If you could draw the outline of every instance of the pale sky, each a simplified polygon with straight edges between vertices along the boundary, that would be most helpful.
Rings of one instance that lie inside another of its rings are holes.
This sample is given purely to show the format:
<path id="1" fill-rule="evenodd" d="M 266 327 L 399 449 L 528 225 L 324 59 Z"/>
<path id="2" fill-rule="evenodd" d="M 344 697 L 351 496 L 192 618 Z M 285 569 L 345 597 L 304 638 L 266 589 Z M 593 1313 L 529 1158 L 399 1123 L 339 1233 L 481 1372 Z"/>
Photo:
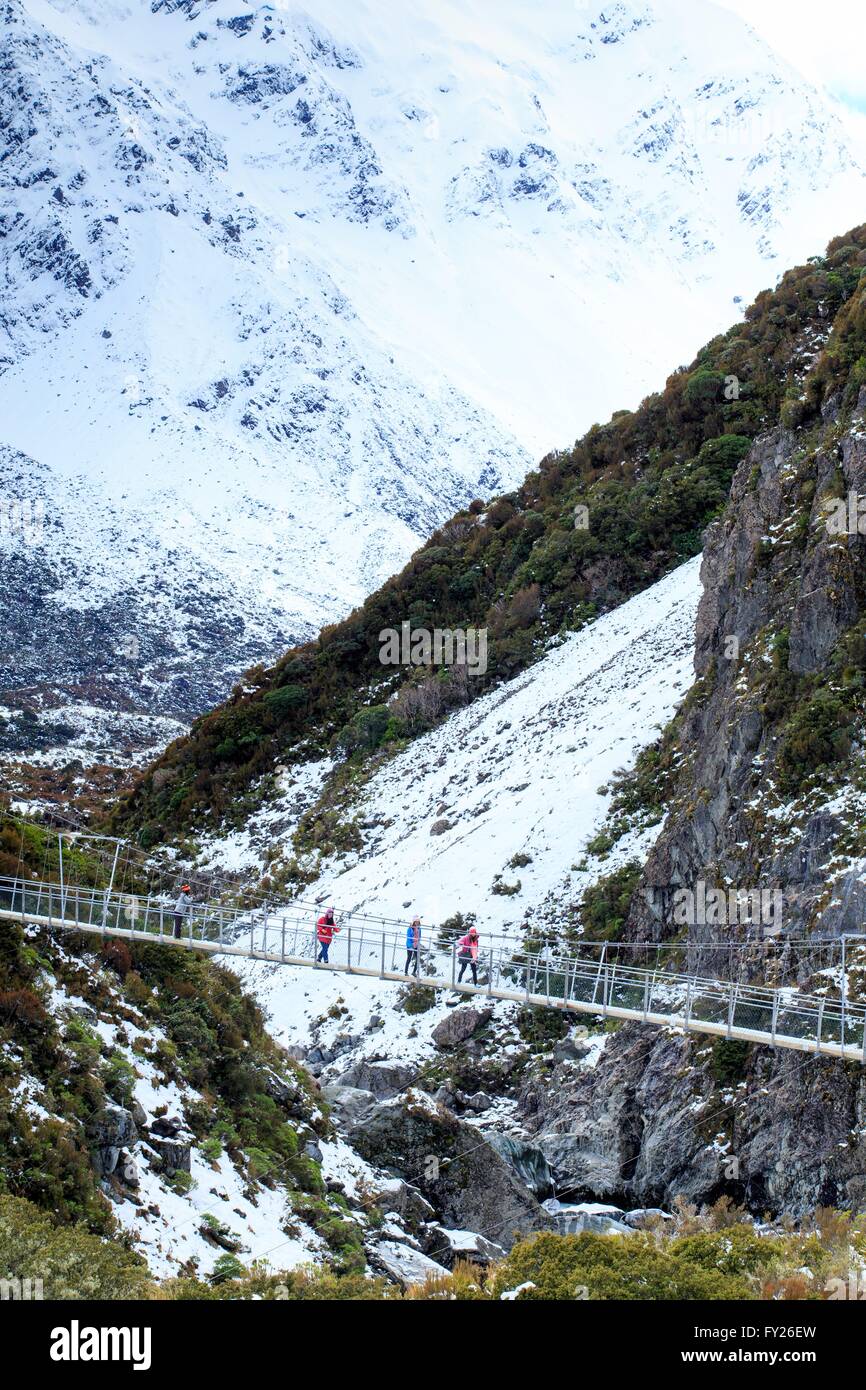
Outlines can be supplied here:
<path id="1" fill-rule="evenodd" d="M 814 82 L 823 85 L 835 96 L 859 111 L 866 113 L 866 0 L 716 0 L 717 4 L 736 11 L 784 57 Z"/>

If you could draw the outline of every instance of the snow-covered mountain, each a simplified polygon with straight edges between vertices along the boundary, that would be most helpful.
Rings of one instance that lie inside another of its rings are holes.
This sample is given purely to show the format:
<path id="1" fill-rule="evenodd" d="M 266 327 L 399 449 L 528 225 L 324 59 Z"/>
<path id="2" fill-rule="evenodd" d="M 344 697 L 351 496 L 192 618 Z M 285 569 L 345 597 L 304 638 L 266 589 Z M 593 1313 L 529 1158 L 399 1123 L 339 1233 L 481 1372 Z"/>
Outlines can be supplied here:
<path id="1" fill-rule="evenodd" d="M 6 0 L 3 64 L 2 421 L 0 548 L 4 586 L 3 686 L 49 706 L 60 744 L 100 707 L 126 716 L 93 736 L 101 747 L 137 742 L 128 715 L 145 712 L 184 721 L 223 695 L 240 668 L 286 647 L 347 610 L 405 559 L 419 539 L 470 497 L 512 486 L 538 454 L 641 396 L 674 363 L 737 315 L 736 305 L 859 217 L 866 174 L 832 108 L 730 13 L 689 0 L 584 5 L 548 0 L 541 6 L 420 3 L 411 7 L 323 0 L 311 14 L 289 2 L 266 6 L 231 0 Z"/>

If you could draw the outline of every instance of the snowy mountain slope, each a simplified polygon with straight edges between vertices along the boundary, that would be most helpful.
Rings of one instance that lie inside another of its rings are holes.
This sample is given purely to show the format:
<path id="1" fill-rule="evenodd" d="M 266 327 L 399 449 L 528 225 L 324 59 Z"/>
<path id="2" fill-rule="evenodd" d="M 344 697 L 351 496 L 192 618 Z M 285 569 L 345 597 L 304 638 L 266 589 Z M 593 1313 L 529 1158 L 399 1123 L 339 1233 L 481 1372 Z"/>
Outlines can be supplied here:
<path id="1" fill-rule="evenodd" d="M 316 901 L 324 894 L 336 904 L 404 918 L 410 905 L 432 925 L 458 912 L 476 912 L 481 929 L 501 933 L 529 920 L 564 893 L 573 900 L 593 871 L 575 868 L 586 857 L 586 845 L 604 817 L 609 798 L 598 790 L 616 769 L 627 766 L 669 718 L 691 681 L 695 614 L 700 593 L 697 558 L 641 594 L 571 636 L 521 676 L 451 715 L 443 725 L 420 737 L 373 775 L 350 810 L 353 821 L 363 831 L 364 847 L 358 853 L 328 860 L 303 896 Z M 242 833 L 204 841 L 202 866 L 255 864 L 264 849 L 282 845 L 290 856 L 292 831 L 327 767 L 313 764 L 291 775 L 282 800 L 259 813 Z M 620 849 L 619 854 L 646 852 L 655 833 Z M 506 888 L 521 883 L 514 894 L 492 891 L 497 876 Z M 530 857 L 525 865 L 511 866 L 514 856 Z"/>
<path id="2" fill-rule="evenodd" d="M 425 4 L 397 14 L 391 5 L 324 0 L 312 15 L 289 3 L 6 0 L 3 329 L 1 485 L 5 500 L 45 507 L 39 535 L 0 525 L 7 618 L 2 684 L 34 697 L 186 719 L 223 695 L 237 672 L 348 610 L 463 501 L 514 483 L 537 453 L 642 394 L 665 368 L 731 319 L 734 293 L 744 298 L 853 219 L 865 176 L 833 111 L 731 14 L 678 0 L 595 7 L 548 0 L 530 25 L 523 7 Z"/>
<path id="3" fill-rule="evenodd" d="M 277 272 L 274 247 L 286 231 L 228 186 L 222 142 L 189 117 L 179 99 L 153 91 L 107 58 L 94 59 L 49 37 L 20 18 L 8 29 L 8 52 L 27 95 L 28 126 L 11 138 L 6 178 L 17 207 L 11 214 L 4 316 L 11 367 L 0 386 L 4 426 L 2 493 L 45 519 L 22 534 L 12 511 L 0 531 L 8 618 L 5 684 L 21 688 L 51 684 L 74 698 L 189 718 L 224 693 L 237 670 L 300 639 L 345 610 L 396 568 L 422 535 L 476 493 L 493 491 L 525 471 L 525 451 L 439 372 L 422 383 L 401 367 L 373 328 L 363 324 L 326 272 L 297 253 Z"/>

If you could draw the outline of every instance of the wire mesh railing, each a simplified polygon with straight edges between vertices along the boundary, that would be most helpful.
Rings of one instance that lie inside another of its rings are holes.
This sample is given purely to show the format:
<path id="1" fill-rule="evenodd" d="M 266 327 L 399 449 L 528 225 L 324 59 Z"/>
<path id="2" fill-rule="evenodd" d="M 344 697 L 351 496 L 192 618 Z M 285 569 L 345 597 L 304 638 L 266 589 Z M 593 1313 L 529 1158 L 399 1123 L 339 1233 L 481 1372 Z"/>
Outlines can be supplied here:
<path id="1" fill-rule="evenodd" d="M 0 917 L 153 943 L 165 942 L 205 951 L 245 955 L 290 965 L 314 965 L 508 999 L 521 1000 L 532 1006 L 557 1006 L 610 1018 L 630 1019 L 866 1061 L 866 1007 L 832 992 L 809 994 L 792 987 L 772 988 L 695 974 L 678 973 L 661 964 L 645 970 L 595 947 L 567 957 L 525 952 L 505 937 L 482 937 L 477 960 L 465 959 L 456 942 L 436 937 L 424 942 L 416 956 L 407 946 L 405 926 L 382 926 L 365 914 L 343 914 L 329 943 L 320 940 L 314 913 L 301 905 L 246 911 L 213 904 L 196 904 L 177 914 L 171 899 L 145 897 L 80 886 L 0 878 Z"/>

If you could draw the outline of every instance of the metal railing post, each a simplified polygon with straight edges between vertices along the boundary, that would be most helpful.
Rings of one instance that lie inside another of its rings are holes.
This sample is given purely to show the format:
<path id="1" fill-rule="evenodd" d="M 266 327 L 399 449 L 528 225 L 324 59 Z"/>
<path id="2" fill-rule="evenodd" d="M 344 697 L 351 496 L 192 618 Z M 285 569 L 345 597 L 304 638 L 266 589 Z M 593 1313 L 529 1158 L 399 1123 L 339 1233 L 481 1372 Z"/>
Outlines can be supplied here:
<path id="1" fill-rule="evenodd" d="M 843 1058 L 846 1042 L 846 1019 L 847 985 L 846 940 L 846 933 L 842 932 L 841 941 L 841 1041 L 843 1049 Z"/>
<path id="2" fill-rule="evenodd" d="M 606 941 L 602 947 L 599 962 L 598 970 L 592 996 L 591 1003 L 594 1004 L 597 1000 L 599 984 L 601 983 L 603 971 L 605 967 L 607 944 Z"/>
<path id="3" fill-rule="evenodd" d="M 727 1028 L 726 1037 L 729 1041 L 732 1036 L 732 1030 L 734 1022 L 738 985 L 731 982 L 730 989 L 728 1012 L 728 1023 Z"/>

